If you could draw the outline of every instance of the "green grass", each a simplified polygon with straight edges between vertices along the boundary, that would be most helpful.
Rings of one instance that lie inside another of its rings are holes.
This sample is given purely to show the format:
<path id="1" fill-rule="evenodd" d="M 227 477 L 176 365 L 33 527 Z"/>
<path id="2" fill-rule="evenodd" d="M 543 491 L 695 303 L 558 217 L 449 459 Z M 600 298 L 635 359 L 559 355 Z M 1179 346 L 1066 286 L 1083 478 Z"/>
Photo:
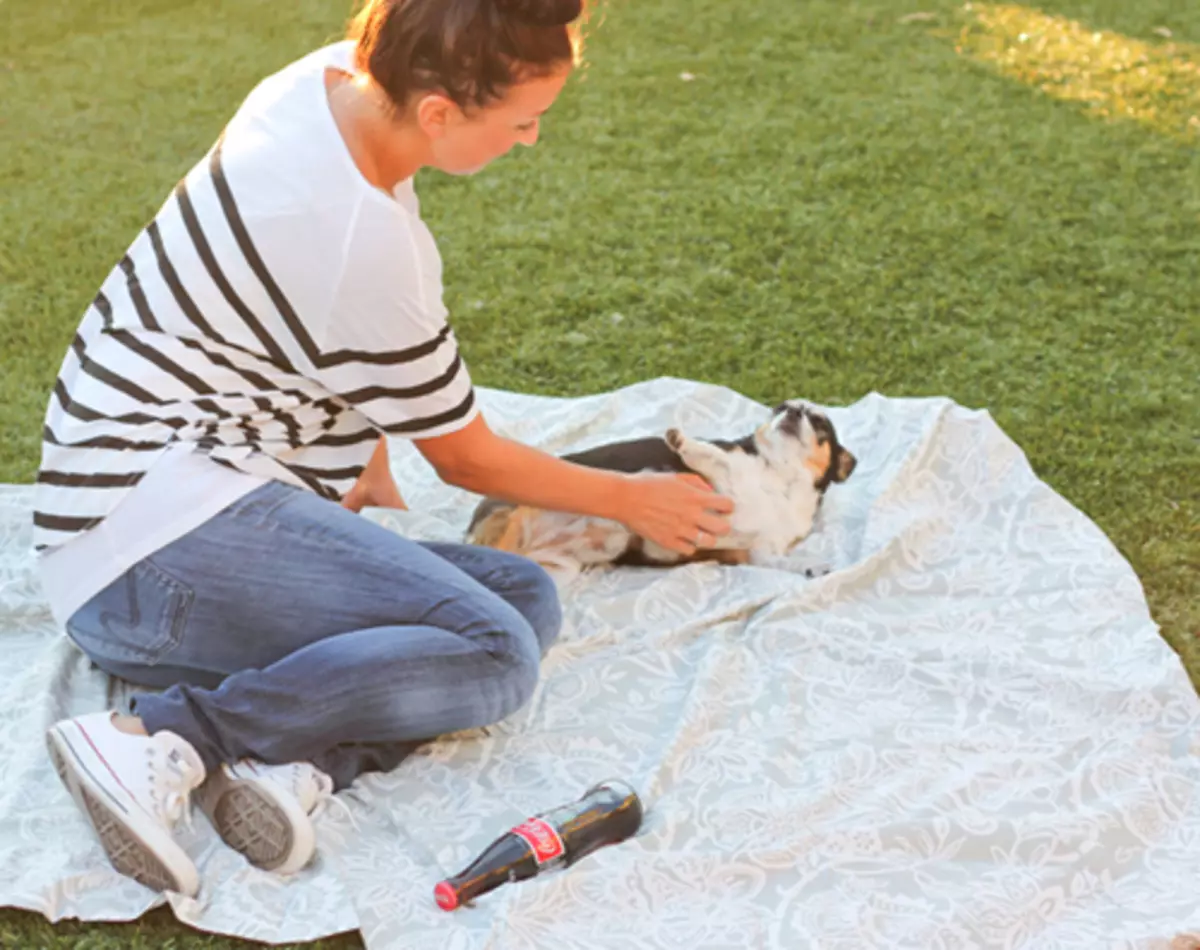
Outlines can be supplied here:
<path id="1" fill-rule="evenodd" d="M 516 390 L 576 396 L 666 373 L 719 382 L 766 401 L 799 394 L 828 403 L 847 403 L 874 389 L 890 396 L 944 395 L 991 411 L 1047 482 L 1097 522 L 1136 568 L 1163 633 L 1200 684 L 1200 406 L 1200 147 L 1129 121 L 1105 121 L 954 52 L 965 14 L 952 2 L 796 0 L 610 0 L 604 22 L 592 31 L 588 68 L 548 117 L 541 142 L 469 181 L 424 174 L 417 186 L 446 261 L 447 299 L 477 383 Z M 0 338 L 2 344 L 0 482 L 34 478 L 45 399 L 79 316 L 110 267 L 258 78 L 337 33 L 348 6 L 322 0 L 123 0 L 0 0 Z M 27 947 L 241 947 L 241 943 L 193 935 L 160 910 L 138 925 L 49 925 L 33 914 L 0 912 L 0 945 Z M 1051 0 L 1038 9 L 1157 44 L 1164 25 L 1181 41 L 1200 42 L 1200 6 L 1189 0 Z M 357 937 L 339 937 L 321 946 L 357 947 Z M 934 19 L 899 22 L 917 8 Z"/>

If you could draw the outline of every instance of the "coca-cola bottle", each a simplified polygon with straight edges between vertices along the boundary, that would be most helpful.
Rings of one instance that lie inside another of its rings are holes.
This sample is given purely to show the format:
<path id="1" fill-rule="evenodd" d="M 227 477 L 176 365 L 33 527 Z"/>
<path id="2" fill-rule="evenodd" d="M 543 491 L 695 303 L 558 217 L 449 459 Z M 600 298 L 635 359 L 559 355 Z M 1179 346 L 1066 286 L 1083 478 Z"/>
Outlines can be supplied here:
<path id="1" fill-rule="evenodd" d="M 609 780 L 592 787 L 578 800 L 530 818 L 496 840 L 465 870 L 439 883 L 434 892 L 437 903 L 443 909 L 449 911 L 474 898 L 509 882 L 524 880 L 544 872 L 566 868 L 598 849 L 627 839 L 638 831 L 643 817 L 642 803 L 634 790 L 623 781 Z"/>

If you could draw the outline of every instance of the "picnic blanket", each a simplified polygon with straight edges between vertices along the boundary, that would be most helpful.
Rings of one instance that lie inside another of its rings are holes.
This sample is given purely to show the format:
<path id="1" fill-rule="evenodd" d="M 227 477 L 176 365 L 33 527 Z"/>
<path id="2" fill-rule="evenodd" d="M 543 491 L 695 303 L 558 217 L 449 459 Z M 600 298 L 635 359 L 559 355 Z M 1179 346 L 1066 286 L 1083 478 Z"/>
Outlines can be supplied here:
<path id="1" fill-rule="evenodd" d="M 52 773 L 42 733 L 57 718 L 125 703 L 129 689 L 91 667 L 52 622 L 39 590 L 29 549 L 30 487 L 0 488 L 0 902 L 60 919 L 129 920 L 168 899 L 179 919 L 205 930 L 271 942 L 299 941 L 358 927 L 368 948 L 837 948 L 1166 948 L 1200 927 L 1200 702 L 1176 656 L 1157 633 L 1135 573 L 1097 527 L 1036 477 L 1022 453 L 989 416 L 942 399 L 889 399 L 873 393 L 850 406 L 827 408 L 842 440 L 860 459 L 851 480 L 830 490 L 815 532 L 778 568 L 693 565 L 671 570 L 615 569 L 584 574 L 563 591 L 567 624 L 528 706 L 496 727 L 448 736 L 419 750 L 391 773 L 363 776 L 318 823 L 319 860 L 289 880 L 255 870 L 220 843 L 199 813 L 185 839 L 204 881 L 197 899 L 157 896 L 112 871 L 88 826 Z M 737 437 L 768 416 L 768 409 L 723 387 L 660 378 L 611 393 L 569 400 L 481 390 L 487 417 L 498 431 L 555 452 L 678 427 L 696 436 Z M 576 798 L 595 780 L 622 777 L 640 790 L 648 813 L 639 837 L 599 852 L 567 871 L 501 889 L 450 915 L 435 906 L 431 888 L 524 817 Z M 459 539 L 477 498 L 442 484 L 410 445 L 392 446 L 394 471 L 413 511 L 364 514 L 414 538 Z"/>

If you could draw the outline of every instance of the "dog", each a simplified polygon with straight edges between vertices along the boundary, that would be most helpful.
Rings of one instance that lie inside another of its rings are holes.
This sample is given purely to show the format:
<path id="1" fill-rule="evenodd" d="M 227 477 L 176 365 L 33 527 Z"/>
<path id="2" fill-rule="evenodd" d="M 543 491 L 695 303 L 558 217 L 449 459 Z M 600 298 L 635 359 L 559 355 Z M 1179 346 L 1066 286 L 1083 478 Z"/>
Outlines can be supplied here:
<path id="1" fill-rule="evenodd" d="M 828 486 L 847 481 L 858 461 L 839 441 L 829 417 L 798 399 L 779 404 L 769 419 L 748 435 L 733 441 L 694 439 L 672 427 L 664 436 L 612 443 L 562 457 L 567 461 L 590 467 L 628 473 L 651 472 L 695 473 L 734 502 L 730 533 L 689 556 L 673 552 L 639 536 L 615 521 L 521 506 L 488 497 L 476 507 L 466 533 L 467 542 L 526 555 L 565 581 L 586 567 L 604 564 L 648 566 L 670 566 L 707 559 L 726 564 L 772 564 L 808 535 Z"/>

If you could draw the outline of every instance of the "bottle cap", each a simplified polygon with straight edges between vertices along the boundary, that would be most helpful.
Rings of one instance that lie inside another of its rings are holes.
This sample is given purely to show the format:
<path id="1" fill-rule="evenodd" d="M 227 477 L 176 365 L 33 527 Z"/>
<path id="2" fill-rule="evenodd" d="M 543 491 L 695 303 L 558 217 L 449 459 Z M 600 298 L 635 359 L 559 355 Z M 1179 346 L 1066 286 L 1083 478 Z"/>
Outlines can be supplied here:
<path id="1" fill-rule="evenodd" d="M 441 909 L 448 911 L 456 909 L 459 903 L 458 896 L 452 885 L 447 881 L 443 881 L 434 888 L 435 900 Z"/>

